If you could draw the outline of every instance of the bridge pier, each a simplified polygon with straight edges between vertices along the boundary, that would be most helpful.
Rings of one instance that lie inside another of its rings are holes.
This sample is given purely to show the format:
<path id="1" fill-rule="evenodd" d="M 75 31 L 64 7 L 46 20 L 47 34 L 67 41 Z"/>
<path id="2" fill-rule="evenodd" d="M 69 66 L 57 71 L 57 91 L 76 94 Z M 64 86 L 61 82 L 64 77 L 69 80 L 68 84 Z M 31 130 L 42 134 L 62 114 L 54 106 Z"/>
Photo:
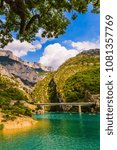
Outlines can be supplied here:
<path id="1" fill-rule="evenodd" d="M 43 106 L 45 105 L 41 106 L 43 111 L 44 113 L 45 111 L 45 107 Z"/>
<path id="2" fill-rule="evenodd" d="M 82 113 L 81 106 L 80 104 L 79 106 L 79 113 L 81 114 Z"/>
<path id="3" fill-rule="evenodd" d="M 80 115 L 82 112 L 82 106 L 87 106 L 88 107 L 96 104 L 94 103 L 96 102 L 78 102 L 80 103 L 75 102 L 77 103 L 73 102 L 71 103 L 37 103 L 34 105 L 38 105 L 42 107 L 43 113 L 45 111 L 45 107 L 48 106 L 63 106 L 61 105 L 66 106 L 67 105 L 68 106 L 72 106 L 70 107 L 75 106 L 76 106 Z"/>

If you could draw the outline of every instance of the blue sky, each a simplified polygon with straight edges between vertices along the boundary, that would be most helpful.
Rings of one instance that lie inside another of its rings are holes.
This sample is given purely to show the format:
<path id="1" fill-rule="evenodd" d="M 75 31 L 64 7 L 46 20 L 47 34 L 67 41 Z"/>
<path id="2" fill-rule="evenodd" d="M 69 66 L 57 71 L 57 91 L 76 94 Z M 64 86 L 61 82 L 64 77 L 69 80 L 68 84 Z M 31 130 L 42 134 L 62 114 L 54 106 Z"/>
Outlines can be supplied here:
<path id="1" fill-rule="evenodd" d="M 62 35 L 61 35 L 57 38 L 49 40 L 47 39 L 41 39 L 40 36 L 36 39 L 40 39 L 41 40 L 37 41 L 38 45 L 39 48 L 36 48 L 36 49 L 31 45 L 27 43 L 23 43 L 23 44 L 18 41 L 14 40 L 16 41 L 10 45 L 9 44 L 6 48 L 11 50 L 18 56 L 27 61 L 34 62 L 39 62 L 44 64 L 45 65 L 50 65 L 56 68 L 57 68 L 67 59 L 74 56 L 78 53 L 83 49 L 97 48 L 99 47 L 100 29 L 100 15 L 91 13 L 92 6 L 90 5 L 87 13 L 85 14 L 78 14 L 78 18 L 74 21 L 71 22 L 67 28 L 66 33 Z M 31 49 L 33 48 L 33 50 L 28 50 L 28 48 Z M 22 52 L 23 50 L 24 48 L 24 52 Z M 45 40 L 44 41 L 44 42 L 41 41 Z M 70 13 L 69 16 L 70 18 Z M 17 52 L 16 50 L 17 48 Z M 61 56 L 60 54 L 61 52 Z"/>
<path id="2" fill-rule="evenodd" d="M 78 14 L 78 18 L 74 21 L 73 20 L 69 26 L 68 26 L 65 34 L 64 35 L 60 35 L 59 38 L 48 41 L 46 43 L 42 44 L 42 48 L 39 50 L 35 52 L 29 52 L 28 55 L 21 57 L 24 59 L 30 61 L 38 61 L 40 57 L 41 57 L 43 53 L 45 48 L 50 44 L 59 43 L 67 47 L 69 45 L 62 42 L 66 40 L 71 40 L 76 42 L 77 41 L 97 41 L 99 39 L 100 35 L 100 16 L 99 14 L 95 14 L 91 13 L 90 8 L 92 7 L 90 7 L 88 12 L 85 14 Z"/>

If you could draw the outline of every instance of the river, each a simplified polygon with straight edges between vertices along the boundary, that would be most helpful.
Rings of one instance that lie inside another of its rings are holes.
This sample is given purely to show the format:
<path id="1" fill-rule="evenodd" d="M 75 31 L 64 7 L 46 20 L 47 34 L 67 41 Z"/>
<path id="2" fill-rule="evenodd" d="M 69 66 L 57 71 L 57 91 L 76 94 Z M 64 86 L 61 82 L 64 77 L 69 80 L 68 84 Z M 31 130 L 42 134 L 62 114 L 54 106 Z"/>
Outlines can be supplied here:
<path id="1" fill-rule="evenodd" d="M 6 132 L 0 131 L 0 150 L 99 150 L 100 148 L 100 115 L 98 114 L 94 115 L 86 114 L 82 114 L 82 115 L 75 113 L 69 114 L 71 113 L 46 113 L 42 115 L 34 115 L 33 117 L 38 119 L 39 123 L 34 127 L 25 129 L 9 131 Z"/>

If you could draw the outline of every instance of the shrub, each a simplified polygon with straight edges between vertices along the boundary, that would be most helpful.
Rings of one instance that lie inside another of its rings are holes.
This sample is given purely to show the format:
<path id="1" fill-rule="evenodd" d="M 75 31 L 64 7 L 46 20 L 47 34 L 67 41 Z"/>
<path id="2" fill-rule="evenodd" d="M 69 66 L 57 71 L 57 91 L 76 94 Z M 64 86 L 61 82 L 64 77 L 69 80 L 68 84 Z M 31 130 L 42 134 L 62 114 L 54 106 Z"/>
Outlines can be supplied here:
<path id="1" fill-rule="evenodd" d="M 3 124 L 0 124 L 0 130 L 3 130 L 4 126 Z"/>

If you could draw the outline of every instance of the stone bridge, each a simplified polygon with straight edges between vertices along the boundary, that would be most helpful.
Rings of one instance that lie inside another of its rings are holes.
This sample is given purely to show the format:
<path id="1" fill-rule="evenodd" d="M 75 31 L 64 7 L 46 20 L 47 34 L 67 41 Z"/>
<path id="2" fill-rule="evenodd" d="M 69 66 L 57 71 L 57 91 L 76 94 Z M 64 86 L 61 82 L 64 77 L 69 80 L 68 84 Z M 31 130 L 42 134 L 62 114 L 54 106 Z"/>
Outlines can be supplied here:
<path id="1" fill-rule="evenodd" d="M 77 102 L 69 103 L 71 102 L 66 103 L 62 102 L 64 103 L 36 103 L 35 105 L 41 106 L 43 109 L 44 111 L 44 107 L 47 106 L 63 106 L 61 105 L 70 106 L 78 106 L 79 110 L 79 113 L 82 113 L 82 108 L 80 107 L 85 106 L 91 106 L 97 104 L 94 102 Z"/>

